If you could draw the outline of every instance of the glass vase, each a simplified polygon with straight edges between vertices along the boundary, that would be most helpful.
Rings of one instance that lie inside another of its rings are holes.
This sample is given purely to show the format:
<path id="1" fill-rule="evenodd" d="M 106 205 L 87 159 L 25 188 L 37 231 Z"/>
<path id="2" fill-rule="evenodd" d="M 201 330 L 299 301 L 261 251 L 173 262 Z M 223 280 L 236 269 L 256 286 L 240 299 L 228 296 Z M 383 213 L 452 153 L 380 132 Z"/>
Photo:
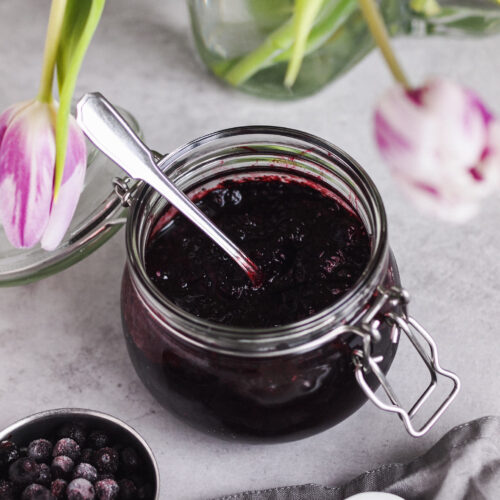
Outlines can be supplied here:
<path id="1" fill-rule="evenodd" d="M 201 59 L 214 75 L 226 83 L 246 92 L 262 97 L 284 100 L 298 98 L 315 93 L 328 83 L 350 69 L 374 48 L 374 43 L 358 6 L 357 0 L 326 0 L 322 6 L 308 37 L 305 55 L 297 79 L 291 88 L 285 85 L 284 80 L 294 41 L 293 12 L 295 0 L 188 0 L 193 35 Z M 500 4 L 494 0 L 449 0 L 439 1 L 439 11 L 418 11 L 418 2 L 407 0 L 379 0 L 380 8 L 391 36 L 418 34 L 461 35 L 483 35 L 500 32 Z"/>

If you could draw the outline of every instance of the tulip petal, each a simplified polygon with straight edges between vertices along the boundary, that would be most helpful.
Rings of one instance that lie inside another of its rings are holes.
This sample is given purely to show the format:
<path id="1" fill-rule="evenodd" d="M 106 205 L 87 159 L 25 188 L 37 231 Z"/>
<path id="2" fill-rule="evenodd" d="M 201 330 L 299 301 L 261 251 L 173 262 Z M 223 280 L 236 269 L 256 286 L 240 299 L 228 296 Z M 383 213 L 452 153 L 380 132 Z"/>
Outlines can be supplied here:
<path id="1" fill-rule="evenodd" d="M 54 250 L 61 242 L 69 226 L 77 206 L 80 195 L 83 189 L 86 166 L 86 149 L 84 135 L 73 117 L 70 117 L 67 151 L 62 182 L 58 198 L 53 203 L 48 224 L 41 241 L 41 246 L 46 250 Z"/>
<path id="2" fill-rule="evenodd" d="M 5 110 L 0 116 L 0 144 L 2 141 L 2 139 L 6 131 L 8 126 L 13 119 L 24 109 L 28 106 L 33 103 L 33 100 L 29 101 L 26 101 L 19 103 L 14 104 Z"/>
<path id="3" fill-rule="evenodd" d="M 4 227 L 7 237 L 12 244 L 19 248 L 31 247 L 39 241 L 47 225 L 50 211 L 55 159 L 55 148 L 51 109 L 49 104 L 35 101 L 15 115 L 8 123 L 0 145 L 0 220 Z"/>

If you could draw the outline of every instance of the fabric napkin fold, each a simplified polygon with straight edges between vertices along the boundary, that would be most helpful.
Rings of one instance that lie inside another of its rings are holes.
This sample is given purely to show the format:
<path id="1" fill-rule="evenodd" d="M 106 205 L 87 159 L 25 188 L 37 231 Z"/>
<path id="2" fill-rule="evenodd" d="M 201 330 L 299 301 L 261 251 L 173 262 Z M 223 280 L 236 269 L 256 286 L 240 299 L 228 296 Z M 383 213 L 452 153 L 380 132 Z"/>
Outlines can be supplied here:
<path id="1" fill-rule="evenodd" d="M 328 487 L 312 484 L 280 487 L 261 491 L 250 491 L 222 497 L 213 500 L 341 500 L 357 493 L 372 491 L 378 491 L 396 494 L 407 500 L 500 500 L 500 417 L 487 416 L 456 427 L 450 431 L 422 456 L 408 463 L 391 463 L 360 475 L 342 486 Z"/>

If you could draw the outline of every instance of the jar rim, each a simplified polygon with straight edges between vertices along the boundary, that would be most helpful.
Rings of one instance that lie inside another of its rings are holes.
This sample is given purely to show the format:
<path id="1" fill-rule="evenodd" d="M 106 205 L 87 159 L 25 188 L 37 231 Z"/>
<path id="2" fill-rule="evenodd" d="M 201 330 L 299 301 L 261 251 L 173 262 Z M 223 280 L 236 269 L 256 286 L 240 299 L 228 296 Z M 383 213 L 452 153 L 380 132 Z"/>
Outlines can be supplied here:
<path id="1" fill-rule="evenodd" d="M 331 143 L 321 138 L 303 131 L 282 127 L 259 125 L 252 125 L 225 129 L 207 134 L 191 141 L 162 157 L 158 164 L 162 171 L 172 168 L 184 157 L 202 146 L 211 145 L 216 146 L 217 141 L 247 136 L 265 136 L 269 138 L 286 138 L 305 142 L 327 154 L 332 166 L 348 168 L 364 188 L 373 220 L 373 242 L 370 260 L 359 279 L 341 298 L 328 307 L 307 318 L 280 326 L 265 328 L 254 328 L 230 326 L 214 322 L 192 315 L 165 298 L 148 277 L 140 255 L 137 239 L 137 226 L 146 217 L 141 213 L 146 204 L 156 193 L 151 187 L 145 186 L 140 190 L 131 207 L 126 226 L 126 240 L 128 267 L 134 285 L 154 303 L 154 309 L 174 316 L 182 322 L 186 322 L 194 328 L 201 328 L 204 333 L 186 336 L 182 328 L 169 329 L 177 335 L 199 345 L 217 347 L 223 342 L 232 350 L 254 350 L 260 352 L 275 349 L 281 345 L 289 346 L 297 342 L 302 343 L 315 340 L 309 335 L 313 330 L 325 333 L 332 330 L 333 323 L 350 316 L 359 309 L 359 301 L 369 299 L 375 291 L 386 270 L 389 256 L 386 213 L 381 197 L 375 185 L 365 170 L 350 155 Z"/>

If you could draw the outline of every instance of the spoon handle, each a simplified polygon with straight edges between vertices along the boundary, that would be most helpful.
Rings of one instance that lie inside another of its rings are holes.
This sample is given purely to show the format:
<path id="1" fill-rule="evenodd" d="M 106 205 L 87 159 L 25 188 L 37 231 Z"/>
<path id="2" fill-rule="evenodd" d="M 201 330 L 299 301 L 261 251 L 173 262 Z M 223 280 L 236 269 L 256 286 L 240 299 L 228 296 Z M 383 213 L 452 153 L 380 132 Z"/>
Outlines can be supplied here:
<path id="1" fill-rule="evenodd" d="M 130 177 L 143 180 L 157 191 L 226 252 L 242 269 L 255 285 L 259 284 L 261 272 L 252 260 L 209 220 L 188 197 L 169 180 L 158 167 L 154 159 L 152 151 L 144 144 L 114 107 L 99 93 L 90 93 L 84 95 L 77 104 L 77 121 L 84 133 L 94 145 L 125 171 Z"/>

